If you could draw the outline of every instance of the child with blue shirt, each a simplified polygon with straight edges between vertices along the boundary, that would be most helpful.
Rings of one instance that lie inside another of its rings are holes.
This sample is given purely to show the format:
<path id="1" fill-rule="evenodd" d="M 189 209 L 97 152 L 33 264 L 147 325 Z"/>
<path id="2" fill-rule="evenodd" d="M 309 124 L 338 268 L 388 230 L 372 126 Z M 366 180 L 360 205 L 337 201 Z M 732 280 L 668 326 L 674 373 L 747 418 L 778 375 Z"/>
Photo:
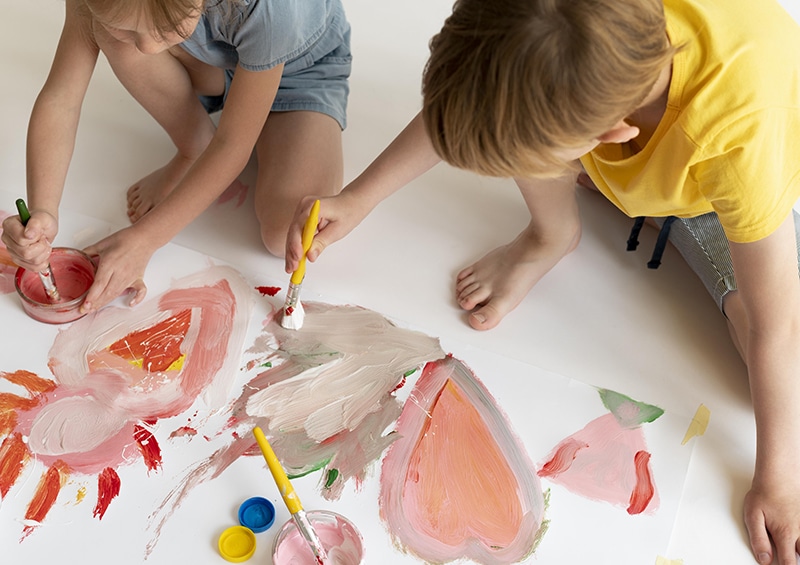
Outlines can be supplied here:
<path id="1" fill-rule="evenodd" d="M 132 185 L 127 192 L 129 226 L 85 249 L 99 258 L 96 278 L 83 306 L 86 312 L 101 307 L 130 288 L 132 306 L 142 301 L 147 291 L 142 278 L 151 256 L 208 207 L 238 177 L 255 149 L 258 163 L 254 202 L 264 244 L 272 254 L 283 255 L 287 229 L 300 197 L 310 193 L 335 194 L 341 187 L 343 172 L 341 134 L 344 124 L 350 68 L 349 26 L 340 0 L 66 0 L 65 21 L 51 70 L 31 112 L 27 148 L 27 195 L 31 218 L 24 228 L 16 215 L 3 222 L 3 240 L 17 265 L 37 272 L 47 263 L 51 244 L 58 231 L 58 211 L 76 135 L 81 107 L 100 52 L 104 54 L 121 83 L 167 132 L 177 150 L 167 164 Z M 217 126 L 208 115 L 221 109 Z"/>

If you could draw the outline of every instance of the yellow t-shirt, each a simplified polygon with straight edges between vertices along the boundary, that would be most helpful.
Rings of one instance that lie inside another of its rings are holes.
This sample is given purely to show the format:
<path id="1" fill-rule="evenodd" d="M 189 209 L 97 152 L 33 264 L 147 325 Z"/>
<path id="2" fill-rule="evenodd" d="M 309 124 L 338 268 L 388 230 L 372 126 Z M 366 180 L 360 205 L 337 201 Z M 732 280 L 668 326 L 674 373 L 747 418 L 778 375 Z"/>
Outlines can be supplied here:
<path id="1" fill-rule="evenodd" d="M 691 217 L 712 211 L 717 212 L 729 240 L 742 243 L 759 240 L 773 232 L 789 213 L 800 195 L 800 27 L 775 0 L 664 0 L 668 36 L 674 45 L 686 44 L 684 49 L 675 55 L 666 111 L 654 134 L 641 152 L 631 156 L 625 153 L 627 145 L 603 143 L 580 161 L 600 190 L 628 216 L 668 216 Z"/>

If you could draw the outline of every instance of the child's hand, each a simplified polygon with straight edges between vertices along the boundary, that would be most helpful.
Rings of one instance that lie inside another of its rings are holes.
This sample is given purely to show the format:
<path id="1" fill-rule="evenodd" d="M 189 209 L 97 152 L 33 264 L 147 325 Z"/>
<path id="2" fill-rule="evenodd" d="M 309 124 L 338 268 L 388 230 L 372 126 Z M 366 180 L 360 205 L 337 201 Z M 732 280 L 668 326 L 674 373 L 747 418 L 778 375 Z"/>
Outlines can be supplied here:
<path id="1" fill-rule="evenodd" d="M 779 565 L 796 565 L 797 561 L 796 554 L 800 545 L 800 485 L 796 476 L 796 469 L 792 470 L 786 481 L 772 481 L 772 487 L 762 484 L 755 478 L 752 488 L 745 498 L 744 511 L 745 523 L 748 529 L 751 547 L 759 565 L 769 565 L 773 563 L 773 553 L 777 553 L 775 562 Z"/>
<path id="2" fill-rule="evenodd" d="M 27 225 L 23 226 L 18 215 L 7 217 L 3 223 L 2 240 L 13 260 L 17 265 L 32 271 L 41 271 L 47 268 L 48 263 L 51 252 L 51 243 L 55 238 L 58 231 L 58 223 L 56 218 L 47 212 L 33 211 Z"/>
<path id="3" fill-rule="evenodd" d="M 91 256 L 99 256 L 98 266 L 94 282 L 87 295 L 80 311 L 87 313 L 101 308 L 125 292 L 130 290 L 133 295 L 128 304 L 134 306 L 143 300 L 147 291 L 143 278 L 146 267 L 155 249 L 152 245 L 138 237 L 135 225 L 121 230 L 86 248 L 84 252 Z"/>
<path id="4" fill-rule="evenodd" d="M 312 197 L 305 197 L 298 206 L 288 231 L 285 258 L 285 268 L 287 273 L 292 273 L 298 266 L 303 254 L 302 241 L 303 229 L 311 208 L 315 200 L 320 199 L 319 218 L 317 232 L 307 253 L 307 259 L 313 263 L 327 246 L 343 238 L 355 228 L 370 211 L 359 205 L 356 198 L 346 191 L 336 196 L 324 198 Z"/>

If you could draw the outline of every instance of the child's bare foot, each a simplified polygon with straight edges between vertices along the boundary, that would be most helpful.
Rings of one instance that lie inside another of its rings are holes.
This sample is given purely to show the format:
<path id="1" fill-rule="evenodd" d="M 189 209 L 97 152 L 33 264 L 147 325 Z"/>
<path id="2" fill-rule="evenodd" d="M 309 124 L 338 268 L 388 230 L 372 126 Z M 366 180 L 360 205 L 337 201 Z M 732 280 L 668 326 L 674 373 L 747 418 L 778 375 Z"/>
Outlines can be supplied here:
<path id="1" fill-rule="evenodd" d="M 135 223 L 159 203 L 174 189 L 195 161 L 177 154 L 164 166 L 133 184 L 127 191 L 127 213 L 131 223 Z"/>
<path id="2" fill-rule="evenodd" d="M 496 327 L 504 316 L 516 307 L 539 280 L 564 256 L 576 248 L 580 238 L 579 228 L 571 239 L 567 239 L 562 243 L 541 241 L 528 230 L 523 231 L 515 240 L 490 252 L 474 264 L 464 269 L 458 274 L 456 284 L 456 297 L 459 304 L 464 310 L 472 311 L 469 316 L 469 324 L 476 330 L 487 330 Z"/>

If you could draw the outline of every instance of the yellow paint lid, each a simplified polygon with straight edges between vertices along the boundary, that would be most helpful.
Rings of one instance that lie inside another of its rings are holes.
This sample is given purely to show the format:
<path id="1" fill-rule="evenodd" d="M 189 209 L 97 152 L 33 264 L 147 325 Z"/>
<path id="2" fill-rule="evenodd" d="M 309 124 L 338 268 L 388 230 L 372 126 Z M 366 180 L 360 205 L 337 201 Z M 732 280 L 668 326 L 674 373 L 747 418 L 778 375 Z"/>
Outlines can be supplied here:
<path id="1" fill-rule="evenodd" d="M 242 526 L 234 526 L 228 528 L 219 536 L 218 547 L 220 555 L 227 561 L 237 563 L 244 562 L 254 555 L 256 544 L 256 539 L 255 535 L 249 528 Z"/>

